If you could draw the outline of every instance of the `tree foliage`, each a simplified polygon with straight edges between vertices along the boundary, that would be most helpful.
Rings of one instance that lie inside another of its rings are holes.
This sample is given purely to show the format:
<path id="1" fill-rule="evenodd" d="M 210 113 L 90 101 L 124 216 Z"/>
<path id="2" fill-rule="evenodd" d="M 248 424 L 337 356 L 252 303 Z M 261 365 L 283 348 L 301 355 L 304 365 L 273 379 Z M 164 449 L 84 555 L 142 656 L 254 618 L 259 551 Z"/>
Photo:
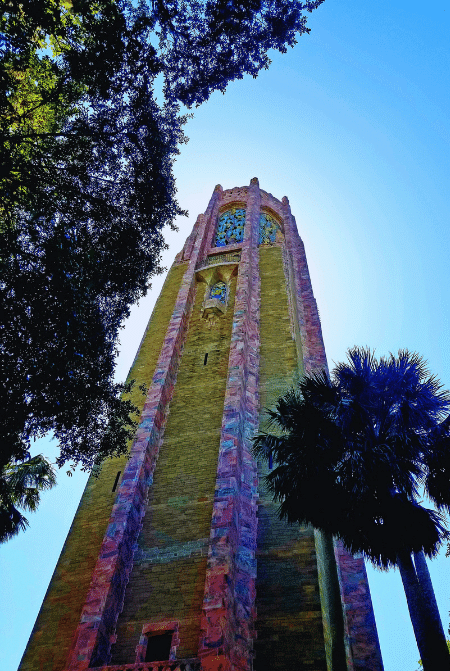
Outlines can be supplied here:
<path id="1" fill-rule="evenodd" d="M 151 276 L 160 271 L 160 251 L 165 247 L 161 229 L 183 213 L 178 205 L 172 167 L 181 143 L 186 116 L 180 113 L 180 104 L 199 105 L 215 90 L 223 91 L 230 80 L 269 66 L 268 49 L 284 50 L 307 30 L 303 11 L 313 11 L 323 0 L 302 3 L 295 0 L 260 0 L 242 3 L 231 0 L 153 0 L 147 3 L 124 0 L 9 0 L 3 5 L 0 100 L 1 209 L 0 213 L 1 319 L 2 395 L 0 400 L 6 420 L 2 425 L 0 466 L 13 457 L 20 459 L 26 455 L 30 438 L 53 431 L 61 445 L 60 464 L 69 459 L 88 468 L 106 456 L 124 452 L 133 428 L 125 387 L 112 381 L 119 328 L 133 303 L 146 292 Z"/>
<path id="2" fill-rule="evenodd" d="M 7 541 L 28 527 L 28 520 L 20 510 L 35 512 L 40 500 L 40 492 L 51 488 L 57 483 L 53 467 L 41 454 L 32 458 L 28 455 L 24 461 L 13 461 L 6 464 L 0 475 L 0 543 Z"/>
<path id="3" fill-rule="evenodd" d="M 277 465 L 266 478 L 269 489 L 280 504 L 280 515 L 290 522 L 308 523 L 341 539 L 351 552 L 361 552 L 376 565 L 385 568 L 397 563 L 399 553 L 423 552 L 434 557 L 447 533 L 441 515 L 450 509 L 450 427 L 449 423 L 450 395 L 428 371 L 421 357 L 406 351 L 377 360 L 369 350 L 355 348 L 349 351 L 349 362 L 337 365 L 330 381 L 325 373 L 299 379 L 299 385 L 279 400 L 275 409 L 268 412 L 273 433 L 262 433 L 255 440 L 255 454 L 268 459 L 270 454 Z M 439 512 L 421 505 L 420 495 L 422 486 Z"/>

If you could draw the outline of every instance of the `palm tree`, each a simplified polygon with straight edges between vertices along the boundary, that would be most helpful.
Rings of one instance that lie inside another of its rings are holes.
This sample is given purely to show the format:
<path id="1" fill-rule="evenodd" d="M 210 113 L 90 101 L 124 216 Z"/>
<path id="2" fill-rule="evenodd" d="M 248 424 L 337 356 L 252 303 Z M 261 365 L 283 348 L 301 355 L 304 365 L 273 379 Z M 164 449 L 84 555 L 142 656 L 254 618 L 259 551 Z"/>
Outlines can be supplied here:
<path id="1" fill-rule="evenodd" d="M 35 511 L 40 501 L 40 492 L 53 487 L 56 483 L 55 473 L 53 467 L 42 455 L 34 456 L 21 461 L 12 461 L 7 463 L 0 475 L 0 543 L 5 542 L 10 539 L 28 526 L 28 521 L 20 510 Z"/>
<path id="2" fill-rule="evenodd" d="M 300 379 L 297 388 L 288 392 L 268 414 L 271 433 L 262 433 L 255 438 L 254 450 L 257 457 L 275 461 L 276 466 L 266 478 L 267 486 L 280 505 L 279 514 L 290 522 L 311 523 L 315 528 L 342 540 L 351 553 L 359 552 L 379 568 L 399 567 L 419 649 L 425 671 L 450 668 L 450 659 L 424 557 L 434 557 L 447 534 L 442 515 L 450 510 L 450 395 L 428 371 L 422 358 L 406 351 L 377 360 L 369 349 L 354 348 L 348 352 L 348 362 L 337 365 L 330 381 L 325 373 Z M 437 510 L 424 507 L 420 499 L 422 487 Z"/>

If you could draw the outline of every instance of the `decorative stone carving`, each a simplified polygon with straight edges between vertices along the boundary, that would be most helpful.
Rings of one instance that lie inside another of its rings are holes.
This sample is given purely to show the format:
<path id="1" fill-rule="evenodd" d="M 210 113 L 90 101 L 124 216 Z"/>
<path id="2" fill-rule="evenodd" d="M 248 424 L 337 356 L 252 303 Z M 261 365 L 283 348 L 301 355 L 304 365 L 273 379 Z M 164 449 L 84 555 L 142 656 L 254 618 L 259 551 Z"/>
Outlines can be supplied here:
<path id="1" fill-rule="evenodd" d="M 222 281 L 220 281 L 210 286 L 209 285 L 206 296 L 210 296 L 204 300 L 202 309 L 203 313 L 203 318 L 207 319 L 207 325 L 209 329 L 218 323 L 218 318 L 226 312 L 228 291 L 228 286 Z"/>
<path id="2" fill-rule="evenodd" d="M 211 265 L 203 268 L 199 268 L 196 273 L 197 280 L 206 284 L 205 293 L 205 297 L 201 307 L 203 317 L 206 321 L 206 326 L 210 328 L 214 327 L 218 322 L 219 318 L 226 312 L 229 298 L 229 289 L 232 276 L 237 272 L 238 264 L 229 262 L 222 265 Z"/>

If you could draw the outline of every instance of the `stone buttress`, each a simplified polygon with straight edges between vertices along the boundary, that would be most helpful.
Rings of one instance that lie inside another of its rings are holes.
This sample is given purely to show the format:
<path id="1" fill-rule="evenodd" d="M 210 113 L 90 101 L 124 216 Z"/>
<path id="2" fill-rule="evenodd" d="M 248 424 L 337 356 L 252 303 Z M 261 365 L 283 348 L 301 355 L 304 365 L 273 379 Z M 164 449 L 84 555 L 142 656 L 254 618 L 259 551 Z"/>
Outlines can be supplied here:
<path id="1" fill-rule="evenodd" d="M 253 434 L 265 425 L 265 412 L 292 384 L 295 374 L 327 370 L 319 317 L 312 290 L 304 248 L 286 197 L 281 202 L 260 188 L 257 178 L 249 186 L 227 190 L 216 186 L 205 214 L 200 215 L 167 277 L 128 378 L 149 386 L 146 398 L 132 398 L 142 411 L 129 457 L 106 461 L 98 478 L 90 477 L 20 667 L 20 671 L 139 671 L 342 671 L 379 671 L 383 668 L 363 559 L 352 557 L 339 545 L 306 527 L 290 526 L 278 519 L 276 507 L 260 482 L 268 467 L 254 462 L 251 451 Z"/>

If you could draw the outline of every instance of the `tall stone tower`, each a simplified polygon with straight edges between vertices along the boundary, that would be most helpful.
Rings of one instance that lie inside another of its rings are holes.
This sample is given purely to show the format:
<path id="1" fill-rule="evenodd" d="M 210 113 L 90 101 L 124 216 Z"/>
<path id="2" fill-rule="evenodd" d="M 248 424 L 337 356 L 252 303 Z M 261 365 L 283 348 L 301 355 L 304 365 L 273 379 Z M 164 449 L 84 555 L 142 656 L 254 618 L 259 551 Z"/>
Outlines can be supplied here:
<path id="1" fill-rule="evenodd" d="M 20 667 L 21 671 L 81 671 L 94 668 L 128 671 L 303 671 L 381 671 L 382 665 L 364 563 L 312 530 L 279 522 L 274 505 L 259 480 L 265 466 L 255 463 L 251 451 L 253 434 L 264 424 L 264 412 L 292 383 L 294 374 L 326 369 L 326 358 L 304 250 L 286 197 L 280 201 L 259 188 L 257 178 L 247 187 L 224 190 L 217 185 L 205 213 L 200 215 L 167 277 L 129 376 L 150 389 L 141 402 L 142 413 L 129 458 L 106 461 L 99 478 L 89 480 Z"/>

